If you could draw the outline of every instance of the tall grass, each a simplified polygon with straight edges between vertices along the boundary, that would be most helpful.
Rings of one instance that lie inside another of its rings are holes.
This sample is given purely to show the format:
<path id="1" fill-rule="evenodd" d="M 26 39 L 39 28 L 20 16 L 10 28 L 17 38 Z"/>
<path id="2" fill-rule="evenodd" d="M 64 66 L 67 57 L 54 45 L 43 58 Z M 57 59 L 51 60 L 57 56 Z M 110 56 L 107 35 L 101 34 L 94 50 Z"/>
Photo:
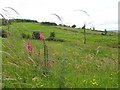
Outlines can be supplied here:
<path id="1" fill-rule="evenodd" d="M 81 29 L 73 29 L 78 32 L 77 33 L 72 31 L 74 30 L 70 28 L 64 31 L 64 27 L 58 28 L 60 27 L 46 26 L 40 24 L 30 23 L 12 23 L 9 28 L 10 36 L 7 38 L 1 38 L 2 40 L 2 71 L 2 75 L 3 79 L 2 80 L 3 84 L 2 87 L 5 88 L 117 88 L 118 86 L 118 49 L 117 44 L 116 44 L 118 39 L 117 36 L 101 36 L 99 32 L 86 30 L 87 38 L 87 43 L 85 46 L 83 43 L 83 30 Z M 28 40 L 22 38 L 21 33 L 24 33 L 23 32 L 32 34 L 32 31 L 37 31 L 42 32 L 45 38 L 49 37 L 50 32 L 55 32 L 56 36 L 56 38 L 65 40 L 67 42 L 59 42 L 45 41 L 48 45 L 48 47 L 46 47 L 45 43 L 41 42 L 40 40 L 36 40 L 30 39 L 31 44 L 34 49 L 34 52 L 31 56 L 29 53 L 27 47 Z M 51 67 L 47 67 L 48 71 L 49 71 L 49 76 L 43 75 L 44 60 L 46 65 L 47 66 L 46 61 L 46 60 L 50 61 Z M 6 26 L 2 27 L 2 28 L 7 30 Z M 47 51 L 48 49 L 48 52 L 44 52 Z M 92 34 L 95 33 L 95 35 Z"/>
<path id="2" fill-rule="evenodd" d="M 3 74 L 7 75 L 3 77 L 3 87 L 60 87 L 69 87 L 73 88 L 77 87 L 81 88 L 100 87 L 117 87 L 117 62 L 118 58 L 117 57 L 118 53 L 117 52 L 117 48 L 113 48 L 112 45 L 115 42 L 110 43 L 111 45 L 109 46 L 106 45 L 106 42 L 101 43 L 93 43 L 89 42 L 84 48 L 84 45 L 78 42 L 76 42 L 72 40 L 72 42 L 66 42 L 62 43 L 56 42 L 47 42 L 49 45 L 48 49 L 49 51 L 49 59 L 53 61 L 54 61 L 53 67 L 51 69 L 51 76 L 49 77 L 43 77 L 42 74 L 41 64 L 40 62 L 44 62 L 44 52 L 43 45 L 40 41 L 36 40 L 30 40 L 33 45 L 35 53 L 33 56 L 29 56 L 29 54 L 26 47 L 27 43 L 27 39 L 22 40 L 15 35 L 6 39 L 3 39 L 3 51 L 7 52 L 9 54 L 3 53 Z M 63 36 L 67 41 L 67 37 L 69 41 L 71 37 L 67 36 Z M 38 58 L 38 54 L 39 50 L 37 49 L 40 49 L 40 55 Z M 34 66 L 39 63 L 40 63 L 37 67 Z M 76 38 L 79 36 L 74 36 L 72 37 Z M 64 50 L 64 46 L 66 46 L 65 48 Z M 102 37 L 99 38 L 102 39 Z M 94 38 L 90 39 L 93 40 L 93 39 Z"/>

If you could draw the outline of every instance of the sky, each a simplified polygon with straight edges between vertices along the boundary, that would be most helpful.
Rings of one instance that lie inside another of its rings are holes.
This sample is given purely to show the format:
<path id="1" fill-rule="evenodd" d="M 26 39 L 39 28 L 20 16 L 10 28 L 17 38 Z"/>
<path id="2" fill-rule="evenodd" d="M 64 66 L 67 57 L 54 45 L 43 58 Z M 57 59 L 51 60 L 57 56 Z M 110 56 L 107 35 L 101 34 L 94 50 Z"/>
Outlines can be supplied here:
<path id="1" fill-rule="evenodd" d="M 20 18 L 31 19 L 36 20 L 40 22 L 45 21 L 54 22 L 58 24 L 65 24 L 71 26 L 75 24 L 78 27 L 82 27 L 85 23 L 87 28 L 91 28 L 95 27 L 95 29 L 100 30 L 105 30 L 103 29 L 112 30 L 118 30 L 118 4 L 119 0 L 0 0 L 0 13 L 2 13 L 4 15 L 9 13 L 9 18 Z M 11 7 L 15 9 L 20 15 L 20 16 L 16 14 L 16 13 L 5 7 Z M 52 14 L 57 14 L 60 18 L 61 16 L 62 21 L 61 21 L 54 15 Z M 7 10 L 8 12 L 3 11 L 3 9 Z M 84 11 L 86 12 L 83 12 Z"/>

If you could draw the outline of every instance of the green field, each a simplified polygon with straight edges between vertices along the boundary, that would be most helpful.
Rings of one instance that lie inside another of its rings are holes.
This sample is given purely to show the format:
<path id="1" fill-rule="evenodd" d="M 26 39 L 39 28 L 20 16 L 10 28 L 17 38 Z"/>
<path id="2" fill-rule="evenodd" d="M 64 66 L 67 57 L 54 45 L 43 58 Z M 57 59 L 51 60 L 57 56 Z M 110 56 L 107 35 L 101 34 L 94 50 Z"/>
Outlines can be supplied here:
<path id="1" fill-rule="evenodd" d="M 118 86 L 118 38 L 117 34 L 112 32 L 108 32 L 107 35 L 101 35 L 101 32 L 89 30 L 86 30 L 86 32 L 87 42 L 85 46 L 83 43 L 83 37 L 84 39 L 83 30 L 81 29 L 77 29 L 68 27 L 56 26 L 47 26 L 37 23 L 27 23 L 23 22 L 25 23 L 14 23 L 9 26 L 9 30 L 10 36 L 6 38 L 0 38 L 2 39 L 2 43 L 0 42 L 2 45 L 2 80 L 3 84 L 2 87 L 5 88 L 117 88 Z M 64 40 L 66 42 L 52 41 L 46 41 L 48 45 L 48 60 L 53 62 L 52 63 L 52 67 L 49 67 L 48 72 L 49 70 L 49 74 L 50 75 L 46 76 L 42 74 L 43 70 L 42 63 L 44 60 L 44 53 L 43 42 L 39 40 L 30 39 L 30 41 L 34 50 L 34 54 L 30 55 L 27 49 L 27 45 L 28 39 L 26 39 L 22 38 L 21 33 L 29 34 L 30 38 L 32 37 L 32 33 L 33 31 L 37 31 L 42 32 L 45 38 L 49 37 L 51 32 L 55 32 L 55 38 Z M 2 28 L 7 30 L 8 26 L 1 26 Z M 37 54 L 40 53 L 40 55 Z"/>

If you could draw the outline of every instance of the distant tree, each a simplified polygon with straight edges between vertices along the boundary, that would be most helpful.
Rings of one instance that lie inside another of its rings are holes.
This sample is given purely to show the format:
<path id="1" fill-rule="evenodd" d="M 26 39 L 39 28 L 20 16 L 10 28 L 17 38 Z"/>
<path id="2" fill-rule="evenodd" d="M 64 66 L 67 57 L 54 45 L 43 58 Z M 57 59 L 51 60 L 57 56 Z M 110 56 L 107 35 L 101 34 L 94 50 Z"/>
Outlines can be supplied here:
<path id="1" fill-rule="evenodd" d="M 107 30 L 105 28 L 104 34 L 107 35 Z"/>
<path id="2" fill-rule="evenodd" d="M 68 26 L 64 24 L 62 26 L 66 27 Z"/>
<path id="3" fill-rule="evenodd" d="M 53 22 L 41 22 L 41 24 L 46 25 L 57 26 L 57 24 Z"/>
<path id="4" fill-rule="evenodd" d="M 72 28 L 75 28 L 76 27 L 75 23 L 73 26 L 72 24 Z"/>
<path id="5" fill-rule="evenodd" d="M 24 19 L 11 19 L 8 21 L 13 22 L 34 22 L 38 23 L 38 21 L 36 20 Z"/>
<path id="6" fill-rule="evenodd" d="M 95 27 L 93 27 L 93 30 L 95 30 Z"/>
<path id="7" fill-rule="evenodd" d="M 59 24 L 59 26 L 62 26 L 62 24 Z"/>
<path id="8" fill-rule="evenodd" d="M 5 24 L 5 26 L 8 25 L 8 20 L 6 19 L 1 19 L 3 27 Z"/>

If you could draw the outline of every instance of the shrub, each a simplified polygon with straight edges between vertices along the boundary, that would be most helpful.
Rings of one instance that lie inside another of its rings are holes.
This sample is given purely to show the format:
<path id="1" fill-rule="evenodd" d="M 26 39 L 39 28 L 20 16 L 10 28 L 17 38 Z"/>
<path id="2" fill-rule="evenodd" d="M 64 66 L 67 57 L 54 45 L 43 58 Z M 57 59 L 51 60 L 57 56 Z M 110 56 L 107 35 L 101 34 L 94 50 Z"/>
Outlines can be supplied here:
<path id="1" fill-rule="evenodd" d="M 55 38 L 55 33 L 53 32 L 51 32 L 49 38 L 46 39 L 49 41 L 56 41 Z"/>
<path id="2" fill-rule="evenodd" d="M 7 31 L 3 30 L 0 32 L 0 36 L 3 38 L 7 38 L 8 35 L 6 34 L 8 34 Z"/>
<path id="3" fill-rule="evenodd" d="M 39 32 L 33 32 L 32 37 L 34 39 L 39 39 Z"/>
<path id="4" fill-rule="evenodd" d="M 24 38 L 29 39 L 30 37 L 30 35 L 28 34 L 22 33 L 21 36 L 22 34 L 22 38 Z"/>
<path id="5" fill-rule="evenodd" d="M 72 25 L 72 28 L 75 28 L 76 26 L 77 25 Z"/>
<path id="6" fill-rule="evenodd" d="M 50 38 L 55 38 L 55 33 L 53 32 L 50 33 Z"/>
<path id="7" fill-rule="evenodd" d="M 22 38 L 26 38 L 26 34 L 22 33 L 21 36 L 22 34 Z"/>
<path id="8" fill-rule="evenodd" d="M 53 22 L 41 22 L 41 24 L 46 25 L 57 26 L 57 24 Z"/>
<path id="9" fill-rule="evenodd" d="M 60 39 L 56 39 L 55 37 L 55 33 L 53 32 L 51 32 L 49 38 L 48 38 L 45 40 L 52 41 L 61 42 L 65 42 L 65 40 Z"/>

